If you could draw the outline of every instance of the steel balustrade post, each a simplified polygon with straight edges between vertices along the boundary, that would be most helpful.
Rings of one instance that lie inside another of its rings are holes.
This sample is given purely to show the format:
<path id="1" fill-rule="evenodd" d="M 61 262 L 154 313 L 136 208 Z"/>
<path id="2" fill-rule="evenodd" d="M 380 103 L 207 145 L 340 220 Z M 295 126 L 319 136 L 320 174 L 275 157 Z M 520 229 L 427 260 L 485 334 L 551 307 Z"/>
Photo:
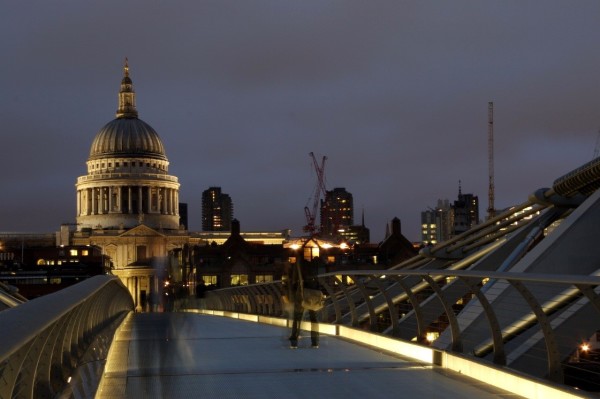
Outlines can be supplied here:
<path id="1" fill-rule="evenodd" d="M 217 310 L 220 310 L 225 311 L 232 310 L 233 303 L 233 299 L 230 295 L 232 294 L 228 294 L 218 291 L 220 292 L 216 293 L 218 300 L 219 298 L 219 303 L 221 308 Z"/>
<path id="2" fill-rule="evenodd" d="M 266 297 L 262 288 L 260 285 L 255 285 L 251 287 L 251 289 L 254 293 L 254 299 L 256 303 L 256 311 L 251 313 L 258 314 L 265 314 L 265 310 L 267 306 Z"/>
<path id="3" fill-rule="evenodd" d="M 50 380 L 53 392 L 58 392 L 62 387 L 66 377 L 63 373 L 63 369 L 62 365 L 63 361 L 63 345 L 65 334 L 68 328 L 68 322 L 65 320 L 59 323 L 60 327 L 58 333 L 57 331 L 56 339 L 52 347 L 52 361 L 50 365 Z M 64 319 L 68 319 L 68 316 L 64 316 Z"/>
<path id="4" fill-rule="evenodd" d="M 537 300 L 521 281 L 509 279 L 508 282 L 518 291 L 528 304 L 535 315 L 544 336 L 546 346 L 548 367 L 548 379 L 557 383 L 564 383 L 564 375 L 561 364 L 560 354 L 554 332 L 548 318 L 539 304 Z"/>
<path id="5" fill-rule="evenodd" d="M 457 319 L 452 308 L 452 304 L 449 303 L 442 289 L 441 289 L 430 275 L 422 275 L 421 277 L 425 280 L 434 291 L 436 295 L 441 302 L 447 315 L 451 330 L 452 338 L 452 350 L 456 352 L 463 352 L 463 347 L 461 338 L 461 334 Z"/>
<path id="6" fill-rule="evenodd" d="M 478 283 L 482 281 L 479 279 L 463 277 L 458 277 L 458 279 L 464 283 L 476 297 L 481 305 L 489 325 L 492 336 L 494 352 L 493 363 L 501 365 L 506 365 L 506 355 L 505 353 L 501 328 L 495 313 L 491 305 L 479 286 Z"/>
<path id="7" fill-rule="evenodd" d="M 61 346 L 62 358 L 61 362 L 63 366 L 62 371 L 63 381 L 67 378 L 71 371 L 76 365 L 76 360 L 77 355 L 74 351 L 73 335 L 76 328 L 77 318 L 76 316 L 81 312 L 81 307 L 78 306 L 72 310 L 67 317 L 66 328 L 64 337 L 63 337 Z"/>
<path id="8" fill-rule="evenodd" d="M 258 292 L 256 288 L 256 286 L 247 286 L 242 289 L 246 292 L 247 292 L 246 296 L 247 300 L 246 299 L 247 305 L 247 313 L 254 314 L 258 314 L 258 310 L 259 306 L 257 300 L 257 296 Z"/>
<path id="9" fill-rule="evenodd" d="M 325 288 L 329 299 L 331 299 L 331 306 L 333 306 L 335 315 L 334 323 L 337 323 L 341 321 L 341 310 L 339 302 L 338 304 L 337 296 L 333 289 L 326 279 L 319 277 L 318 280 L 320 285 Z M 328 314 L 324 315 L 325 320 L 329 320 Z M 330 307 L 326 305 L 324 311 Z"/>
<path id="10" fill-rule="evenodd" d="M 235 307 L 235 299 L 233 295 L 229 292 L 219 292 L 219 294 L 218 294 L 222 304 L 222 309 L 220 310 L 227 311 L 233 311 Z"/>
<path id="11" fill-rule="evenodd" d="M 358 318 L 356 310 L 356 307 L 351 294 L 343 281 L 342 281 L 336 277 L 336 280 L 340 281 L 340 286 L 343 293 L 348 303 L 349 308 L 351 315 L 351 324 L 353 327 L 358 326 Z"/>
<path id="12" fill-rule="evenodd" d="M 59 367 L 61 358 L 60 354 L 55 351 L 61 336 L 65 330 L 60 320 L 52 329 L 41 354 L 37 373 L 36 396 L 45 397 L 54 397 L 56 393 L 60 390 L 64 381 L 58 374 L 59 381 L 53 381 L 55 365 L 57 362 Z M 45 387 L 45 392 L 40 392 L 40 390 Z"/>
<path id="13" fill-rule="evenodd" d="M 36 391 L 37 385 L 38 369 L 40 366 L 40 359 L 44 352 L 44 348 L 47 344 L 52 332 L 57 326 L 58 323 L 55 322 L 36 336 L 32 345 L 30 346 L 19 374 L 18 383 L 19 390 L 15 396 L 13 392 L 13 398 L 18 399 L 36 399 L 39 397 L 45 398 L 49 397 L 49 392 L 39 392 L 40 396 Z"/>
<path id="14" fill-rule="evenodd" d="M 413 308 L 413 311 L 417 320 L 417 342 L 424 342 L 426 339 L 426 325 L 425 325 L 423 312 L 420 306 L 420 302 L 417 297 L 412 290 L 404 280 L 404 276 L 391 276 L 392 279 L 397 282 L 397 283 L 405 293 Z"/>
<path id="15" fill-rule="evenodd" d="M 232 307 L 229 309 L 226 310 L 233 311 L 239 311 L 240 297 L 240 295 L 239 294 L 234 292 L 234 293 L 229 294 L 228 298 L 232 301 L 231 302 Z"/>
<path id="16" fill-rule="evenodd" d="M 268 290 L 266 284 L 262 283 L 263 284 L 256 285 L 256 289 L 259 293 L 261 299 L 260 314 L 267 315 L 271 314 L 272 302 L 272 295 Z"/>
<path id="17" fill-rule="evenodd" d="M 586 296 L 592 305 L 600 312 L 600 296 L 595 293 L 594 288 L 593 290 L 590 286 L 586 286 L 579 284 L 574 284 L 574 285 L 582 294 Z"/>
<path id="18" fill-rule="evenodd" d="M 283 314 L 282 297 L 283 296 L 281 283 L 273 283 L 266 285 L 266 289 L 272 297 L 273 305 L 270 314 L 272 316 L 277 316 Z"/>
<path id="19" fill-rule="evenodd" d="M 354 280 L 356 284 L 365 301 L 369 313 L 370 323 L 369 321 L 371 331 L 376 331 L 377 324 L 376 315 L 372 304 L 371 299 L 366 289 L 362 278 L 358 278 Z"/>
<path id="20" fill-rule="evenodd" d="M 393 303 L 393 301 L 388 292 L 383 285 L 380 280 L 378 276 L 373 276 L 372 281 L 377 287 L 379 291 L 383 296 L 387 304 L 389 315 L 390 313 L 390 318 L 392 325 L 392 335 L 396 335 L 399 329 L 398 316 L 396 312 L 396 308 Z"/>
<path id="21" fill-rule="evenodd" d="M 21 369 L 25 363 L 27 355 L 35 340 L 32 339 L 21 347 L 16 353 L 12 354 L 1 363 L 0 364 L 0 398 L 5 399 L 12 398 L 17 396 L 14 391 L 17 386 L 17 382 L 19 378 Z"/>

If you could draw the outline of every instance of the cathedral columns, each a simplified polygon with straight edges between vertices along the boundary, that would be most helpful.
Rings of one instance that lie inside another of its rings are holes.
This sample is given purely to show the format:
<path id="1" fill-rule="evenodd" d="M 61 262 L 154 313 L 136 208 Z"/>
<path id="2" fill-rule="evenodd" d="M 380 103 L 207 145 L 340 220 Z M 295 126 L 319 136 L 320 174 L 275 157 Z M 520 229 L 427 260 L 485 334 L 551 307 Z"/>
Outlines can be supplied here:
<path id="1" fill-rule="evenodd" d="M 77 207 L 77 216 L 81 215 L 81 190 L 77 190 L 77 195 L 76 199 Z"/>
<path id="2" fill-rule="evenodd" d="M 152 213 L 152 202 L 151 200 L 152 190 L 151 186 L 147 186 L 146 202 L 147 204 L 147 213 Z"/>
<path id="3" fill-rule="evenodd" d="M 123 188 L 122 186 L 118 186 L 117 189 L 116 198 L 117 196 L 116 203 L 116 209 L 114 209 L 120 213 L 122 213 L 123 209 L 122 208 L 122 192 Z"/>
<path id="4" fill-rule="evenodd" d="M 132 209 L 132 187 L 128 187 L 128 213 L 131 214 L 133 210 Z"/>
<path id="5" fill-rule="evenodd" d="M 93 189 L 86 189 L 85 192 L 85 205 L 84 214 L 88 215 L 92 214 Z"/>
<path id="6" fill-rule="evenodd" d="M 142 186 L 138 186 L 138 207 L 137 212 L 138 214 L 142 214 L 143 212 L 143 188 Z"/>
<path id="7" fill-rule="evenodd" d="M 92 189 L 91 190 L 91 200 L 92 198 L 91 205 L 91 214 L 96 214 L 96 208 L 97 200 L 96 189 L 94 188 Z"/>
<path id="8" fill-rule="evenodd" d="M 171 215 L 176 214 L 176 207 L 175 194 L 175 190 L 171 189 Z"/>

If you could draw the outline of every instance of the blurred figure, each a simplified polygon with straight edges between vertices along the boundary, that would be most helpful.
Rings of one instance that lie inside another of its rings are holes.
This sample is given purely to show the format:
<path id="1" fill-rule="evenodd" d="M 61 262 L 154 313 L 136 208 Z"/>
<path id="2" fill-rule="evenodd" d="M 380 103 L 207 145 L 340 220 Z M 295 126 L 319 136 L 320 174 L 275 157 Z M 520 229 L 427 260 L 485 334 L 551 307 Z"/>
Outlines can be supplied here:
<path id="1" fill-rule="evenodd" d="M 289 267 L 288 274 L 286 291 L 289 296 L 287 298 L 289 302 L 293 307 L 293 317 L 291 334 L 289 338 L 290 344 L 290 348 L 295 349 L 298 347 L 298 341 L 301 323 L 305 310 L 302 304 L 303 298 L 303 288 L 319 289 L 319 285 L 317 279 L 316 268 L 307 268 L 302 271 L 299 261 Z M 319 348 L 319 337 L 317 316 L 317 312 L 313 310 L 308 311 L 311 324 L 311 340 L 312 348 Z"/>

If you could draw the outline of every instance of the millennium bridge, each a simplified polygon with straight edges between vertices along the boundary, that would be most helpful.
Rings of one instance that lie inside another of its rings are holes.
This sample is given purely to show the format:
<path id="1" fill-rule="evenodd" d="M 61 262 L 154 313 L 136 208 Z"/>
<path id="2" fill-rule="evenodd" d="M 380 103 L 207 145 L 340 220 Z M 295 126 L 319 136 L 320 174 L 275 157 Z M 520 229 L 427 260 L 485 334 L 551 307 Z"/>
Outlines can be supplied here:
<path id="1" fill-rule="evenodd" d="M 600 396 L 600 189 L 600 159 L 595 159 L 530 195 L 526 201 L 445 242 L 421 250 L 417 256 L 385 270 L 346 271 L 319 275 L 326 299 L 317 323 L 303 322 L 304 337 L 314 327 L 321 333 L 320 349 L 311 349 L 305 337 L 295 351 L 288 348 L 289 313 L 282 299 L 282 281 L 209 291 L 204 299 L 181 301 L 171 313 L 135 313 L 130 292 L 113 276 L 97 276 L 53 294 L 29 302 L 0 289 L 0 331 L 0 398 L 30 398 L 239 397 L 387 397 L 391 396 L 571 398 Z"/>

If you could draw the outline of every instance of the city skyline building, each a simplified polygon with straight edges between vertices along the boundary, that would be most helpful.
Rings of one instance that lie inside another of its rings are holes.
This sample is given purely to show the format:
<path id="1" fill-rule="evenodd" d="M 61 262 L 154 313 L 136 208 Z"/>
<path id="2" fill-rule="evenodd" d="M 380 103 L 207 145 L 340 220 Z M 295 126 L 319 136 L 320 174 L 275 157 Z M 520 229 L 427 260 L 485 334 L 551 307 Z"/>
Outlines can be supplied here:
<path id="1" fill-rule="evenodd" d="M 320 214 L 321 236 L 335 236 L 348 229 L 354 225 L 354 218 L 353 195 L 344 188 L 340 187 L 326 191 L 325 198 L 321 200 Z"/>
<path id="2" fill-rule="evenodd" d="M 447 240 L 452 236 L 453 228 L 453 211 L 448 199 L 438 199 L 436 207 L 421 212 L 421 242 L 423 245 L 436 244 Z"/>
<path id="3" fill-rule="evenodd" d="M 452 207 L 453 221 L 452 219 L 453 227 L 452 236 L 460 235 L 473 227 L 479 223 L 479 207 L 478 196 L 471 194 L 463 194 L 461 184 L 459 181 L 459 186 L 458 199 L 453 203 Z"/>
<path id="4" fill-rule="evenodd" d="M 233 205 L 231 197 L 227 194 L 223 193 L 221 187 L 215 187 L 213 186 L 206 190 L 202 194 L 202 231 L 230 231 L 232 226 L 233 214 Z"/>

